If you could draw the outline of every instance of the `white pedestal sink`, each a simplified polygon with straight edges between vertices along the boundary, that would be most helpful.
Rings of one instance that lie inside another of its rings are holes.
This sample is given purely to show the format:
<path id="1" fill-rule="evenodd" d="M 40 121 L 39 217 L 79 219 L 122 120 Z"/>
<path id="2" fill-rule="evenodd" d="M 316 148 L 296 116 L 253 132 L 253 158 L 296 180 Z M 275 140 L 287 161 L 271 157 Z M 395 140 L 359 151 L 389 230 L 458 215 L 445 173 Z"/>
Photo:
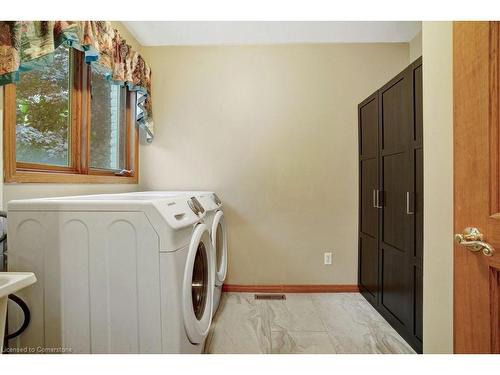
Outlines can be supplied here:
<path id="1" fill-rule="evenodd" d="M 16 292 L 36 282 L 36 278 L 34 274 L 30 272 L 0 272 L 0 355 L 3 350 L 3 340 L 5 332 L 6 318 L 7 311 L 8 295 Z"/>

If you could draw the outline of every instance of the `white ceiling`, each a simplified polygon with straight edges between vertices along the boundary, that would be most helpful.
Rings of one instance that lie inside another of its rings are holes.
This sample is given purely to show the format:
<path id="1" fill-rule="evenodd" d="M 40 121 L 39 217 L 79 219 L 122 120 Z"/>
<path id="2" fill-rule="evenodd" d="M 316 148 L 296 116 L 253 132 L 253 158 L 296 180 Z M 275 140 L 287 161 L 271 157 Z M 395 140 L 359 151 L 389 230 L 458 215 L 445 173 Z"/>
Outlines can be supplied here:
<path id="1" fill-rule="evenodd" d="M 141 45 L 148 46 L 183 45 L 205 45 L 268 44 L 293 43 L 364 43 L 387 42 L 409 42 L 421 29 L 421 22 L 413 21 L 324 21 L 320 22 L 310 21 L 166 21 L 162 22 L 154 21 L 125 21 L 123 23 Z"/>

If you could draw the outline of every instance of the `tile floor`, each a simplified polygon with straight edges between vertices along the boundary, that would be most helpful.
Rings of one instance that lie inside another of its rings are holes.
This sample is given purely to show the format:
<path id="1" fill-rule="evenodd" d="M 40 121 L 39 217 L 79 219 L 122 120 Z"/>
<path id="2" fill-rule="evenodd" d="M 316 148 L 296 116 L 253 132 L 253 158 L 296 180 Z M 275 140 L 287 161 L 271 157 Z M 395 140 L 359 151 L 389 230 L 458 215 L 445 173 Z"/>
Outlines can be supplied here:
<path id="1" fill-rule="evenodd" d="M 231 353 L 378 353 L 416 353 L 399 335 L 359 293 L 301 294 L 286 294 L 286 300 L 254 300 L 254 293 L 224 293 L 222 300 L 206 342 L 205 352 L 214 354 Z"/>

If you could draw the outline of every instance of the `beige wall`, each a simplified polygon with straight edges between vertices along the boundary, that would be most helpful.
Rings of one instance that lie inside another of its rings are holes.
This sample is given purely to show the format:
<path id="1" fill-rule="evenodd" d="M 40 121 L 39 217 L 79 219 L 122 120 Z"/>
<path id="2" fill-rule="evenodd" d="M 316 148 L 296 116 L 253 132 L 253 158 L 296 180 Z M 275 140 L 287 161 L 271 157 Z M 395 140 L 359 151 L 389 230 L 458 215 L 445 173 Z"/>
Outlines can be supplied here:
<path id="1" fill-rule="evenodd" d="M 453 150 L 453 100 L 452 77 L 452 22 L 424 22 L 422 35 L 423 47 L 423 87 L 424 185 L 424 309 L 423 321 L 424 353 L 451 353 L 453 349 Z"/>
<path id="2" fill-rule="evenodd" d="M 422 32 L 419 32 L 409 43 L 409 48 L 410 62 L 414 61 L 421 56 L 422 56 Z"/>
<path id="3" fill-rule="evenodd" d="M 356 284 L 357 262 L 357 104 L 421 54 L 424 58 L 424 188 L 425 194 L 424 235 L 424 353 L 452 353 L 452 190 L 452 31 L 450 22 L 423 22 L 423 31 L 408 44 L 305 45 L 228 47 L 184 47 L 142 48 L 120 24 L 114 24 L 130 44 L 142 51 L 153 70 L 156 140 L 151 146 L 141 147 L 141 189 L 207 189 L 219 192 L 224 201 L 229 229 L 230 251 L 230 269 L 227 282 L 245 284 L 285 283 L 302 284 L 325 283 Z M 136 185 L 5 184 L 0 183 L 0 203 L 17 198 L 127 191 L 137 189 Z M 333 251 L 333 266 L 323 266 L 323 251 Z M 0 112 L 3 103 L 0 87 Z"/>
<path id="4" fill-rule="evenodd" d="M 138 185 L 130 184 L 5 184 L 0 182 L 0 203 L 6 209 L 6 204 L 9 200 L 18 199 L 55 196 L 107 193 L 133 191 L 138 189 Z M 121 34 L 133 48 L 140 50 L 141 46 L 138 43 L 124 27 L 118 22 L 112 22 L 113 26 L 119 30 Z M 0 99 L 2 98 L 3 92 L 3 87 L 0 87 Z M 3 107 L 3 100 L 0 100 L 0 112 Z M 3 142 L 0 142 L 0 151 L 3 146 Z M 3 155 L 0 159 L 3 159 Z"/>
<path id="5" fill-rule="evenodd" d="M 408 44 L 331 44 L 327 45 L 292 45 L 209 47 L 164 47 L 144 48 L 144 55 L 152 68 L 154 80 L 153 97 L 155 124 L 155 140 L 152 145 L 141 149 L 141 187 L 145 189 L 204 189 L 217 191 L 224 201 L 229 229 L 230 252 L 228 282 L 236 284 L 355 284 L 357 280 L 357 189 L 358 180 L 357 104 L 408 65 Z M 333 251 L 333 266 L 322 265 L 324 251 Z"/>

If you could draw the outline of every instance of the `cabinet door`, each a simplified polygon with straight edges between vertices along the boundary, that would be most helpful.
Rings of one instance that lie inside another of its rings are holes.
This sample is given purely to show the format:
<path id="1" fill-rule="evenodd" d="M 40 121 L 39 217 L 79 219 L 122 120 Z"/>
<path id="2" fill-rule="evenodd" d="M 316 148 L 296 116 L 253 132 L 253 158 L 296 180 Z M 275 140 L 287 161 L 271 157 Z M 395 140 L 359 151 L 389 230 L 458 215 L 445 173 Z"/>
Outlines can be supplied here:
<path id="1" fill-rule="evenodd" d="M 412 206 L 411 201 L 413 194 L 411 186 L 412 177 L 411 158 L 409 146 L 413 135 L 413 123 L 411 115 L 412 99 L 412 78 L 408 70 L 404 70 L 380 90 L 381 156 L 381 178 L 383 194 L 383 207 L 381 217 L 380 259 L 380 281 L 381 285 L 380 306 L 387 313 L 384 314 L 396 329 L 407 332 L 412 332 L 413 306 L 413 284 L 409 260 L 412 253 Z"/>
<path id="2" fill-rule="evenodd" d="M 410 69 L 413 79 L 413 89 L 412 93 L 414 134 L 411 146 L 411 150 L 413 157 L 412 166 L 414 171 L 412 184 L 415 193 L 414 198 L 415 213 L 413 219 L 413 256 L 411 260 L 413 279 L 414 302 L 413 311 L 413 333 L 419 346 L 422 347 L 422 323 L 423 301 L 423 211 L 424 204 L 423 199 L 423 145 L 422 132 L 423 128 L 422 111 L 422 60 L 420 59 L 411 65 Z"/>
<path id="3" fill-rule="evenodd" d="M 379 188 L 379 117 L 378 113 L 379 109 L 378 94 L 374 94 L 361 103 L 358 108 L 359 130 L 359 171 L 360 187 L 359 192 L 360 196 L 359 231 L 359 284 L 365 297 L 373 303 L 377 303 L 379 283 L 378 268 L 378 250 L 379 214 L 378 210 L 375 206 L 376 195 Z"/>

